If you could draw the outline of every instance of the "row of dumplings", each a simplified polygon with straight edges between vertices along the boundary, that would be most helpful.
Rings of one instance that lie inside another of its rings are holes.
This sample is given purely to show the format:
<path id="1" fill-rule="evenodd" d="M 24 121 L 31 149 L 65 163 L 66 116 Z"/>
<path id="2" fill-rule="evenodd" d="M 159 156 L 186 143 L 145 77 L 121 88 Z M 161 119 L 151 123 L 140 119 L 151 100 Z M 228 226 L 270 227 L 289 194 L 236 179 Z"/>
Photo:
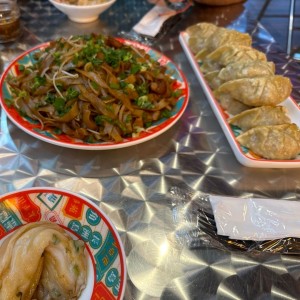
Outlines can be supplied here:
<path id="1" fill-rule="evenodd" d="M 286 160 L 296 158 L 300 151 L 300 131 L 297 125 L 291 122 L 285 107 L 280 104 L 290 96 L 292 89 L 290 78 L 275 74 L 275 64 L 267 59 L 266 54 L 251 47 L 252 40 L 249 34 L 216 26 L 210 23 L 199 23 L 186 29 L 189 37 L 188 42 L 190 48 L 193 52 L 206 81 L 212 90 L 215 98 L 223 109 L 231 116 L 227 121 L 231 124 L 237 126 L 243 131 L 236 139 L 239 143 L 261 157 L 273 160 Z"/>

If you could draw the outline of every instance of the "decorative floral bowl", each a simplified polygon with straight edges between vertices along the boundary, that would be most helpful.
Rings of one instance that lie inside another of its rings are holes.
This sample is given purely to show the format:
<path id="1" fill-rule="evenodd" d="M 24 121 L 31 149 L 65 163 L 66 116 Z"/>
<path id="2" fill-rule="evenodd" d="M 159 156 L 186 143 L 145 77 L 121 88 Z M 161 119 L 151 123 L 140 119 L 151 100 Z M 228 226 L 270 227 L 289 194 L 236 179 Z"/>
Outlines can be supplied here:
<path id="1" fill-rule="evenodd" d="M 16 229 L 28 223 L 44 221 L 52 222 L 56 223 L 63 228 L 73 236 L 81 240 L 85 243 L 88 265 L 87 285 L 78 300 L 97 299 L 122 300 L 124 295 L 126 280 L 126 268 L 125 253 L 120 236 L 108 216 L 97 206 L 90 200 L 78 194 L 66 190 L 48 187 L 39 187 L 37 188 L 30 188 L 12 192 L 0 196 L 0 246 L 4 239 Z"/>

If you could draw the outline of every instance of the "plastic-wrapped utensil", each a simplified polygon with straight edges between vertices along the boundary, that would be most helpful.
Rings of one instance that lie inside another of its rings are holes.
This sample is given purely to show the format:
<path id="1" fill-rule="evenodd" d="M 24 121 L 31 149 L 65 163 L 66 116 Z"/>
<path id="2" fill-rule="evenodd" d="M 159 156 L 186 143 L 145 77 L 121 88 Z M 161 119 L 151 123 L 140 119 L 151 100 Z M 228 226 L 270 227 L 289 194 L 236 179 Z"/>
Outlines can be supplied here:
<path id="1" fill-rule="evenodd" d="M 184 187 L 172 187 L 169 192 L 173 210 L 173 218 L 175 226 L 175 235 L 180 243 L 191 248 L 196 248 L 202 245 L 203 243 L 220 248 L 232 250 L 238 250 L 250 252 L 264 252 L 286 254 L 300 254 L 300 231 L 298 231 L 300 216 L 298 217 L 300 202 L 287 200 L 275 199 L 239 198 L 227 197 L 203 194 Z"/>
<path id="2" fill-rule="evenodd" d="M 191 1 L 187 0 L 183 0 L 179 2 L 178 1 L 174 2 L 170 0 L 161 0 L 156 2 L 155 6 L 133 27 L 134 31 L 139 34 L 151 37 L 157 36 L 166 26 L 166 22 L 178 15 L 186 11 L 191 5 Z"/>

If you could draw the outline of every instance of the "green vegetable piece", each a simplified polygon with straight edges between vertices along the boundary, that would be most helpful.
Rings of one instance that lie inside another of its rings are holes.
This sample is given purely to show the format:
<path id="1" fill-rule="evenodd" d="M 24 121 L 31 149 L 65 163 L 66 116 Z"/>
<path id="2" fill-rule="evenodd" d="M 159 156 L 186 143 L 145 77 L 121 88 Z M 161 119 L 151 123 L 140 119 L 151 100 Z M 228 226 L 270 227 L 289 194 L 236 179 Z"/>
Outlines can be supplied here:
<path id="1" fill-rule="evenodd" d="M 46 83 L 46 78 L 44 75 L 43 77 L 39 76 L 35 76 L 33 80 L 33 82 L 32 89 L 34 90 L 41 86 L 44 86 Z"/>
<path id="2" fill-rule="evenodd" d="M 80 275 L 80 269 L 78 265 L 76 263 L 73 267 L 74 273 L 77 277 L 78 276 Z"/>
<path id="3" fill-rule="evenodd" d="M 82 247 L 83 247 L 83 243 L 81 241 L 77 240 L 73 240 L 73 245 L 77 253 L 78 252 L 79 252 Z"/>
<path id="4" fill-rule="evenodd" d="M 132 115 L 130 114 L 131 115 L 127 115 L 125 122 L 126 123 L 130 123 L 132 120 Z"/>
<path id="5" fill-rule="evenodd" d="M 86 142 L 91 144 L 96 142 L 95 138 L 91 135 L 87 135 L 89 136 L 85 139 Z"/>
<path id="6" fill-rule="evenodd" d="M 48 92 L 46 96 L 45 101 L 49 104 L 53 104 L 55 100 L 56 97 L 55 94 Z"/>
<path id="7" fill-rule="evenodd" d="M 117 83 L 113 82 L 111 83 L 110 84 L 110 88 L 115 89 L 120 89 L 120 85 Z"/>
<path id="8" fill-rule="evenodd" d="M 154 107 L 154 105 L 149 101 L 148 96 L 145 95 L 140 97 L 136 100 L 136 105 L 141 108 L 144 109 L 153 109 Z"/>
<path id="9" fill-rule="evenodd" d="M 22 72 L 25 70 L 25 66 L 23 65 L 18 65 L 18 69 L 21 73 Z"/>
<path id="10" fill-rule="evenodd" d="M 99 90 L 99 86 L 96 82 L 92 81 L 91 80 L 91 85 L 95 90 Z"/>
<path id="11" fill-rule="evenodd" d="M 65 100 L 64 99 L 60 97 L 56 97 L 53 103 L 53 105 L 55 109 L 58 113 L 58 114 L 62 114 L 64 111 L 65 104 Z"/>
<path id="12" fill-rule="evenodd" d="M 58 63 L 62 60 L 60 60 L 61 56 L 61 53 L 59 52 L 55 52 L 53 54 L 54 60 L 57 64 Z"/>
<path id="13" fill-rule="evenodd" d="M 18 97 L 22 98 L 26 98 L 28 95 L 27 91 L 22 90 L 22 92 L 21 90 L 18 94 Z"/>
<path id="14" fill-rule="evenodd" d="M 12 107 L 14 103 L 13 100 L 14 99 L 5 98 L 4 100 L 6 104 L 8 107 Z"/>
<path id="15" fill-rule="evenodd" d="M 54 245 L 56 245 L 60 243 L 60 240 L 56 234 L 53 234 L 52 240 Z"/>
<path id="16" fill-rule="evenodd" d="M 180 97 L 183 93 L 183 91 L 181 90 L 177 90 L 172 92 L 172 96 L 176 98 Z"/>
<path id="17" fill-rule="evenodd" d="M 53 133 L 58 135 L 61 134 L 62 134 L 62 130 L 59 128 L 54 128 Z"/>
<path id="18" fill-rule="evenodd" d="M 147 83 L 145 82 L 141 84 L 136 87 L 136 89 L 139 95 L 142 96 L 149 94 L 149 87 Z"/>
<path id="19" fill-rule="evenodd" d="M 67 100 L 69 100 L 77 98 L 79 95 L 80 94 L 79 91 L 78 91 L 72 87 L 69 87 L 67 90 L 66 96 Z"/>
<path id="20" fill-rule="evenodd" d="M 153 123 L 150 121 L 145 123 L 145 128 L 147 128 L 151 127 Z"/>
<path id="21" fill-rule="evenodd" d="M 138 64 L 134 64 L 134 62 L 131 67 L 130 72 L 131 74 L 135 74 L 139 72 L 141 68 L 142 67 Z"/>
<path id="22" fill-rule="evenodd" d="M 119 83 L 121 88 L 124 89 L 128 84 L 126 82 L 122 81 L 119 82 L 121 83 Z"/>
<path id="23" fill-rule="evenodd" d="M 166 109 L 165 109 L 161 112 L 160 117 L 161 118 L 170 118 L 171 116 L 171 111 L 170 111 Z"/>
<path id="24" fill-rule="evenodd" d="M 105 121 L 111 124 L 113 124 L 113 122 L 112 118 L 109 117 L 104 115 L 97 115 L 94 120 L 96 123 L 96 125 L 101 126 L 102 126 Z"/>

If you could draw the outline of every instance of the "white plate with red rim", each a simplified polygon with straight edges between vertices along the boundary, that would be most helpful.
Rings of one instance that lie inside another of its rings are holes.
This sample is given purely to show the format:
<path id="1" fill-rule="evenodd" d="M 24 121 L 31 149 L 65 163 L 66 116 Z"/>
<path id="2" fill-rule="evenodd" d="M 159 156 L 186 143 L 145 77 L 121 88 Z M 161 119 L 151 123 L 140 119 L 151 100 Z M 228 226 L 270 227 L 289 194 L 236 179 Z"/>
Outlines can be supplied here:
<path id="1" fill-rule="evenodd" d="M 87 285 L 78 300 L 95 299 L 121 300 L 124 296 L 126 281 L 126 258 L 123 246 L 118 233 L 113 224 L 106 214 L 90 200 L 80 195 L 62 189 L 38 187 L 40 188 L 31 188 L 13 192 L 0 196 L 0 243 L 16 229 L 25 224 L 40 221 L 48 221 L 57 223 L 74 237 L 84 241 L 86 249 L 88 265 L 88 270 Z"/>
<path id="2" fill-rule="evenodd" d="M 21 129 L 31 135 L 39 139 L 52 144 L 69 148 L 87 150 L 106 150 L 117 149 L 131 146 L 148 141 L 158 136 L 166 131 L 174 125 L 180 118 L 184 112 L 187 106 L 189 98 L 189 87 L 186 78 L 180 69 L 167 57 L 161 53 L 145 45 L 136 42 L 118 38 L 122 43 L 130 45 L 139 49 L 143 49 L 153 59 L 157 61 L 162 65 L 166 67 L 172 78 L 177 79 L 173 89 L 181 89 L 182 93 L 172 110 L 169 118 L 164 118 L 152 124 L 152 126 L 139 133 L 138 137 L 125 138 L 122 142 L 108 142 L 88 143 L 71 137 L 64 134 L 58 134 L 54 129 L 42 129 L 40 124 L 28 118 L 21 116 L 19 112 L 12 106 L 7 105 L 5 99 L 12 99 L 12 94 L 6 82 L 7 76 L 12 75 L 16 76 L 20 73 L 19 68 L 20 65 L 29 66 L 36 62 L 33 54 L 44 49 L 50 44 L 46 43 L 37 46 L 25 52 L 18 57 L 7 67 L 0 80 L 0 103 L 10 120 Z"/>
<path id="3" fill-rule="evenodd" d="M 238 143 L 235 137 L 241 134 L 241 130 L 238 128 L 228 124 L 227 120 L 230 116 L 223 109 L 215 98 L 212 91 L 206 82 L 192 51 L 191 50 L 188 45 L 188 40 L 189 36 L 187 32 L 184 31 L 179 34 L 179 40 L 188 59 L 204 92 L 215 115 L 234 153 L 237 160 L 243 165 L 248 167 L 263 168 L 300 168 L 300 153 L 294 160 L 270 160 L 260 157 Z M 292 122 L 296 124 L 300 127 L 300 109 L 297 103 L 290 97 L 283 102 L 279 104 L 287 108 L 288 114 Z"/>

